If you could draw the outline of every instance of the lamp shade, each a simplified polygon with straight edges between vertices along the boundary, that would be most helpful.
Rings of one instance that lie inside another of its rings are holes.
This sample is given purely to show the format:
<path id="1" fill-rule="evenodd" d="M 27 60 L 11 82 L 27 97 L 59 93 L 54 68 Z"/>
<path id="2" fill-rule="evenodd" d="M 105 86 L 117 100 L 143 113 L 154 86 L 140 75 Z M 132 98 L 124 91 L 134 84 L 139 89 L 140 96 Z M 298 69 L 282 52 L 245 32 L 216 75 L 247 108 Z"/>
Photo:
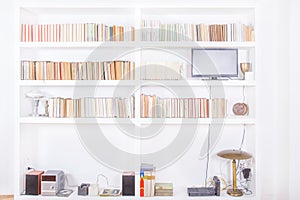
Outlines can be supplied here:
<path id="1" fill-rule="evenodd" d="M 216 154 L 220 157 L 228 159 L 241 160 L 248 159 L 252 157 L 251 154 L 250 154 L 246 152 L 241 150 L 232 149 L 230 150 L 224 150 Z"/>

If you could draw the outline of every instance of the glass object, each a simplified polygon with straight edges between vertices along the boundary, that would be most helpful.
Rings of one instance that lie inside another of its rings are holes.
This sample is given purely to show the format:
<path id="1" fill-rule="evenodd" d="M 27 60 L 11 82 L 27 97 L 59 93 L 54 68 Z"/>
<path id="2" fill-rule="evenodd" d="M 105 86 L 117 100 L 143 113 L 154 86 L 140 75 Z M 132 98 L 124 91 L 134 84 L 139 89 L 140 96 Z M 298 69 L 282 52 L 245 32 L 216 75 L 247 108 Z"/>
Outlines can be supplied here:
<path id="1" fill-rule="evenodd" d="M 31 91 L 27 93 L 26 92 L 26 97 L 30 99 L 31 99 L 32 103 L 32 112 L 30 115 L 30 116 L 35 117 L 44 116 L 48 116 L 48 101 L 47 101 L 45 93 L 44 93 L 40 91 Z"/>
<path id="2" fill-rule="evenodd" d="M 246 62 L 244 63 L 240 63 L 240 67 L 241 71 L 243 74 L 243 79 L 245 79 L 245 72 L 249 72 L 251 64 L 252 63 Z"/>

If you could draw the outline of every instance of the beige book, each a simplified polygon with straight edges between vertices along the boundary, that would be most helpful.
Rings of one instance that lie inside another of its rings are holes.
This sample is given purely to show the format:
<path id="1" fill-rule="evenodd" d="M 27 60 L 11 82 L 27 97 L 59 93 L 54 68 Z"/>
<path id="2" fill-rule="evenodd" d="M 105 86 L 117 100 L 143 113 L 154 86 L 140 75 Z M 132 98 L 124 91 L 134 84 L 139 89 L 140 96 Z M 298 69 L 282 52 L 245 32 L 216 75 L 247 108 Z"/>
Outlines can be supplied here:
<path id="1" fill-rule="evenodd" d="M 70 118 L 70 117 L 74 117 L 73 108 L 73 99 L 69 98 L 66 98 L 65 100 L 66 112 L 65 117 Z"/>
<path id="2" fill-rule="evenodd" d="M 116 61 L 118 62 L 115 62 L 115 75 L 116 75 L 115 79 L 117 80 L 121 80 L 122 78 L 122 73 L 121 75 L 122 69 L 122 63 L 120 61 Z"/>

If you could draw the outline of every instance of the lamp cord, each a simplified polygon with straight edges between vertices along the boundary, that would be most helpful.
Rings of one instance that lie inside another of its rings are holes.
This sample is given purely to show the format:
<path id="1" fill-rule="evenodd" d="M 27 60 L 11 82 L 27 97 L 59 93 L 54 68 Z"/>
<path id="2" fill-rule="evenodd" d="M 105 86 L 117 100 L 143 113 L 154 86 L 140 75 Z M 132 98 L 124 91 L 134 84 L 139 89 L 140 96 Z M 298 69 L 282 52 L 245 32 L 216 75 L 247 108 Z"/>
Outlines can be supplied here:
<path id="1" fill-rule="evenodd" d="M 239 150 L 241 150 L 244 143 L 246 130 L 246 126 L 244 123 L 243 127 L 243 131 L 242 140 L 240 145 Z"/>
<path id="2" fill-rule="evenodd" d="M 211 127 L 209 123 L 208 132 L 208 137 L 207 142 L 208 140 L 207 145 L 207 155 L 206 166 L 205 181 L 205 186 L 206 186 L 208 174 L 209 161 L 210 159 L 209 160 L 210 155 L 209 150 L 210 152 L 210 129 Z"/>

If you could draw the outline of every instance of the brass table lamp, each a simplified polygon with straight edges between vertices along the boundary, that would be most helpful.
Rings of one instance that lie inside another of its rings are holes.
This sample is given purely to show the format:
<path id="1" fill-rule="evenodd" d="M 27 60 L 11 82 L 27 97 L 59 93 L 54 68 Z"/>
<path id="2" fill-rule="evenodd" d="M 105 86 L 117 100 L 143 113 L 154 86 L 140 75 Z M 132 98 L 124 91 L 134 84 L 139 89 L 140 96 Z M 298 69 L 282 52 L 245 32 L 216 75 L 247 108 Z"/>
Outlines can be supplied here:
<path id="1" fill-rule="evenodd" d="M 233 188 L 227 190 L 227 194 L 237 197 L 243 195 L 243 192 L 239 189 L 237 188 L 236 173 L 236 160 L 241 160 L 248 159 L 252 157 L 249 153 L 240 150 L 236 150 L 234 149 L 232 150 L 225 150 L 218 153 L 216 154 L 220 157 L 233 160 L 232 161 L 232 165 L 233 181 Z"/>

